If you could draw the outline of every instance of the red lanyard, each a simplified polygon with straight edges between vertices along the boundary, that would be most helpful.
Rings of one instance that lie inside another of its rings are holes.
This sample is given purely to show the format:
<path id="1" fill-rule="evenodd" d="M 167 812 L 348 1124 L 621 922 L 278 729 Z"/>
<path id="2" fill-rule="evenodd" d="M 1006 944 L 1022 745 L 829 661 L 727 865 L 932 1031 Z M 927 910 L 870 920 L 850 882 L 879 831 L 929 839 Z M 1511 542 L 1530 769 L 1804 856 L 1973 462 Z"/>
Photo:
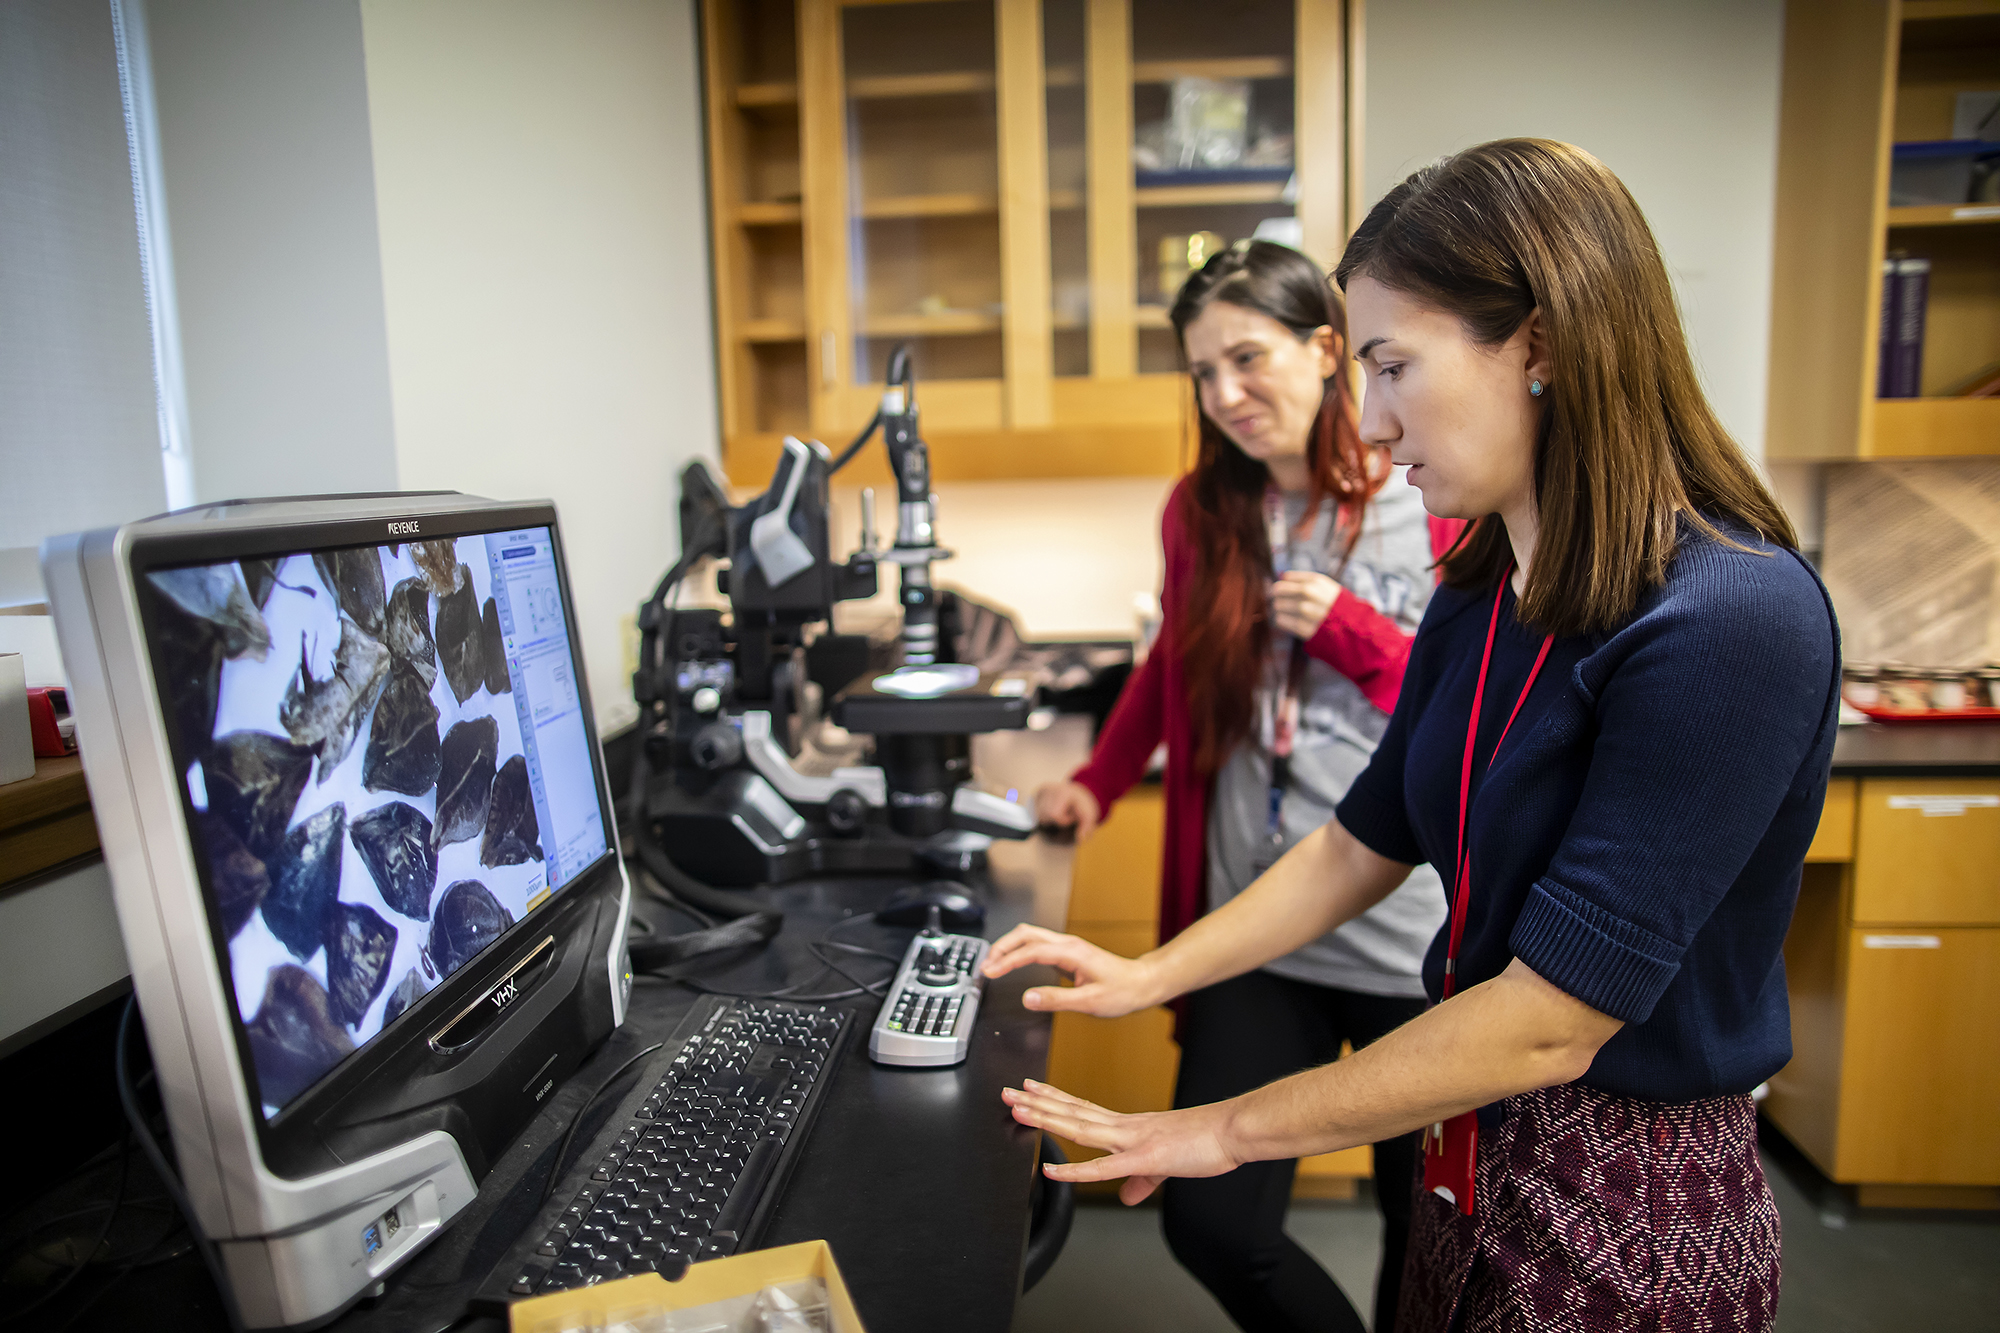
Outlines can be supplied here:
<path id="1" fill-rule="evenodd" d="M 1444 1000 L 1454 995 L 1457 975 L 1456 966 L 1469 904 L 1471 875 L 1466 836 L 1475 744 L 1503 596 L 1513 569 L 1510 561 L 1496 590 L 1469 722 L 1461 772 L 1456 871 L 1442 993 Z M 1443 1197 L 1467 1217 L 1473 1214 L 1478 1132 L 1476 1112 L 1467 1111 L 1432 1126 L 1424 1134 L 1424 1188 Z M 1520 695 L 1488 760 L 1490 768 L 1549 655 L 1554 635 L 1545 636 Z"/>
<path id="2" fill-rule="evenodd" d="M 1456 968 L 1469 902 L 1471 877 L 1466 836 L 1475 745 L 1502 600 L 1514 567 L 1510 561 L 1496 589 L 1464 747 L 1458 817 L 1456 870 L 1442 998 L 1449 999 L 1455 991 Z M 1551 651 L 1554 635 L 1546 635 L 1515 705 L 1489 758 L 1489 770 Z"/>

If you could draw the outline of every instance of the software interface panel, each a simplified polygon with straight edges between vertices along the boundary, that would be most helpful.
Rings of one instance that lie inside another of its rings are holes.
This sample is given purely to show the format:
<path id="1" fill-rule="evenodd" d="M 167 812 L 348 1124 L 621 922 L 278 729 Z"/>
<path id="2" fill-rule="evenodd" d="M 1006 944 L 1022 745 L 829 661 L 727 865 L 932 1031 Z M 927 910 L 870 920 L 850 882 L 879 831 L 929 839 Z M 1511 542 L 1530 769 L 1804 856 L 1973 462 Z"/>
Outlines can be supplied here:
<path id="1" fill-rule="evenodd" d="M 550 529 L 536 528 L 442 540 L 315 552 L 151 572 L 155 648 L 204 870 L 265 1117 L 273 1116 L 608 850 Z"/>

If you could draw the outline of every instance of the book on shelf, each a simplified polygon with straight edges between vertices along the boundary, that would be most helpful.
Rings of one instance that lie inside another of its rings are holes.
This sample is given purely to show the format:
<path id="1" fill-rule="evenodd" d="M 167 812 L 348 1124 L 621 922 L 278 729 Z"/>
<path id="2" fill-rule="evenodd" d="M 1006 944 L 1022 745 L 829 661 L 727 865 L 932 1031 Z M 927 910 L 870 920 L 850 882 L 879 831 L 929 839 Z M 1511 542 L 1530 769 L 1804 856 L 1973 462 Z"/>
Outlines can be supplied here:
<path id="1" fill-rule="evenodd" d="M 1881 281 L 1882 285 L 1878 331 L 1878 363 L 1877 398 L 1893 397 L 1895 332 L 1897 307 L 1897 265 L 1900 257 L 1892 254 L 1883 260 L 1881 266 Z"/>
<path id="2" fill-rule="evenodd" d="M 1884 398 L 1913 398 L 1920 395 L 1923 348 L 1931 263 L 1928 259 L 1893 256 L 1884 263 L 1883 282 L 1884 317 L 1879 336 L 1881 340 L 1878 394 Z"/>
<path id="3" fill-rule="evenodd" d="M 1971 398 L 2000 398 L 2000 361 L 1988 365 L 1956 382 L 1944 391 L 1943 396 Z"/>

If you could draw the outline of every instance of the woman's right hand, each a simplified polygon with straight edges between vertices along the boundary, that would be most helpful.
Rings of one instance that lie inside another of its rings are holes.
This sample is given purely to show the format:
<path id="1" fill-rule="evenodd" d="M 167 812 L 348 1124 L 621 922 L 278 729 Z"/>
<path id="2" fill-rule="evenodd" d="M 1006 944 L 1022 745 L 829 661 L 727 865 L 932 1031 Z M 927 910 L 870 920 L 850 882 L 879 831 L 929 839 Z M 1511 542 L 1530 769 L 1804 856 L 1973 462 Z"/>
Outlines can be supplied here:
<path id="1" fill-rule="evenodd" d="M 1095 795 L 1087 787 L 1073 781 L 1045 784 L 1035 793 L 1037 823 L 1062 828 L 1074 828 L 1077 842 L 1088 839 L 1102 820 L 1102 811 Z"/>
<path id="2" fill-rule="evenodd" d="M 1026 965 L 1048 965 L 1067 973 L 1076 984 L 1068 987 L 1032 987 L 1023 994 L 1023 1005 L 1034 1010 L 1080 1012 L 1099 1017 L 1118 1017 L 1160 1003 L 1171 996 L 1160 994 L 1153 968 L 1144 960 L 1127 959 L 1077 937 L 1026 924 L 1013 928 L 992 945 L 982 971 L 988 978 L 997 978 Z"/>

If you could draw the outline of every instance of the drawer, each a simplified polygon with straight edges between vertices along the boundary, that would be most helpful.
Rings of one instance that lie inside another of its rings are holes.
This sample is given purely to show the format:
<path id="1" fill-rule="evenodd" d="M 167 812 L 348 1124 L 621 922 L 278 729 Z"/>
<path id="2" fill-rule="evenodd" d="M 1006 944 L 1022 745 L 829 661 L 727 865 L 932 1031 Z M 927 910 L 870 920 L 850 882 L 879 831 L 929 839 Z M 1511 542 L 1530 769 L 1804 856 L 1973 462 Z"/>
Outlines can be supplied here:
<path id="1" fill-rule="evenodd" d="M 1857 928 L 1848 933 L 1846 1019 L 1841 1083 L 1836 1179 L 1912 1185 L 2000 1186 L 2000 1047 L 2000 928 L 1956 928 L 1880 930 Z"/>
<path id="2" fill-rule="evenodd" d="M 1869 779 L 1862 780 L 1856 811 L 1853 923 L 1858 924 L 2000 925 L 2000 782 L 1993 779 Z"/>

